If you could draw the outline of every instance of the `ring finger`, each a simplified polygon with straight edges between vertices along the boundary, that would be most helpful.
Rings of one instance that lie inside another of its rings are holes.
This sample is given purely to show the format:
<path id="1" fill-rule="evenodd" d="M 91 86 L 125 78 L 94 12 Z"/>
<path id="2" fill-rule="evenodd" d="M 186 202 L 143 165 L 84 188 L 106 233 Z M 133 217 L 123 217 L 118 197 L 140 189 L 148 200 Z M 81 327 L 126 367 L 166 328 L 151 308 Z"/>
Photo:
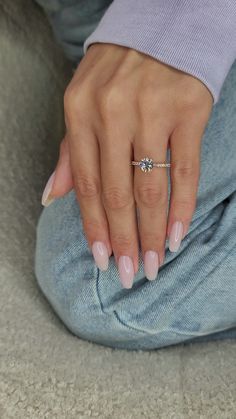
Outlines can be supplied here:
<path id="1" fill-rule="evenodd" d="M 135 198 L 139 212 L 139 230 L 145 274 L 148 279 L 152 280 L 156 278 L 160 264 L 163 262 L 165 245 L 167 219 L 168 193 L 168 187 L 167 168 L 154 168 L 149 172 L 143 172 L 139 166 L 135 167 L 134 186 L 134 192 Z M 147 130 L 143 132 L 139 131 L 139 135 L 135 138 L 134 147 L 134 155 L 136 162 L 147 156 L 151 158 L 155 162 L 165 162 L 167 153 L 168 135 L 160 130 L 152 130 L 152 134 Z M 153 132 L 155 132 L 155 138 L 150 141 L 153 136 Z"/>

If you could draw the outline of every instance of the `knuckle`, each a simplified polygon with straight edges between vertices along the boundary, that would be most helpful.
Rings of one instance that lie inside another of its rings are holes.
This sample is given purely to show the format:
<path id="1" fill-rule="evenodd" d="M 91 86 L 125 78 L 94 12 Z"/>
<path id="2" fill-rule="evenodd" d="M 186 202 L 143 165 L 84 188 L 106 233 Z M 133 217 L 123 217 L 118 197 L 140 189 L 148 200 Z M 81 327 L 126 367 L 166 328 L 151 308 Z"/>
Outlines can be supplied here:
<path id="1" fill-rule="evenodd" d="M 181 199 L 175 200 L 174 205 L 175 208 L 178 208 L 178 212 L 179 211 L 184 214 L 186 219 L 186 214 L 192 214 L 195 208 L 196 204 L 196 199 L 191 198 L 187 199 L 188 198 L 185 198 Z"/>
<path id="2" fill-rule="evenodd" d="M 193 88 L 193 85 L 189 86 L 188 84 L 185 84 L 183 92 L 185 93 L 180 96 L 180 106 L 182 110 L 182 111 L 189 112 L 193 111 L 194 112 L 200 108 L 203 104 L 201 97 L 199 94 L 199 89 Z"/>
<path id="3" fill-rule="evenodd" d="M 79 198 L 87 198 L 91 199 L 96 198 L 99 194 L 100 191 L 99 186 L 99 182 L 96 180 L 89 177 L 85 175 L 77 175 L 74 180 L 74 182 L 75 188 Z"/>
<path id="4" fill-rule="evenodd" d="M 112 187 L 105 189 L 103 193 L 104 205 L 107 209 L 113 210 L 118 209 L 123 209 L 131 205 L 133 200 L 131 202 L 130 193 L 127 192 L 129 191 L 125 191 L 117 187 Z"/>
<path id="5" fill-rule="evenodd" d="M 197 166 L 188 162 L 176 162 L 178 163 L 173 163 L 173 166 L 171 171 L 174 180 L 179 181 L 192 179 L 198 177 L 198 170 Z"/>
<path id="6" fill-rule="evenodd" d="M 135 192 L 135 196 L 138 203 L 148 207 L 164 206 L 166 203 L 166 193 L 162 190 L 150 185 L 141 185 L 136 187 Z"/>
<path id="7" fill-rule="evenodd" d="M 112 246 L 116 249 L 129 249 L 133 247 L 134 240 L 130 236 L 123 234 L 115 234 L 113 235 L 112 236 Z"/>
<path id="8" fill-rule="evenodd" d="M 69 84 L 66 89 L 64 95 L 64 108 L 66 116 L 70 116 L 71 114 L 73 115 L 76 111 L 76 116 L 80 117 L 80 112 L 84 109 L 85 103 L 86 94 L 84 88 L 77 85 L 76 86 L 73 84 Z"/>
<path id="9" fill-rule="evenodd" d="M 151 243 L 151 245 L 155 248 L 161 248 L 165 240 L 165 232 L 166 234 L 165 228 L 162 235 L 160 233 L 156 232 L 144 232 L 143 235 L 143 241 L 148 244 Z"/>
<path id="10" fill-rule="evenodd" d="M 119 85 L 111 84 L 113 85 L 106 86 L 99 89 L 99 102 L 100 110 L 101 114 L 105 116 L 108 115 L 112 115 L 118 113 L 123 109 L 124 103 L 122 89 Z"/>
<path id="11" fill-rule="evenodd" d="M 187 115 L 195 114 L 197 111 L 199 107 L 199 105 L 192 99 L 187 98 L 183 99 L 181 104 L 182 112 L 187 113 L 189 114 Z"/>
<path id="12" fill-rule="evenodd" d="M 72 84 L 69 84 L 66 89 L 64 95 L 64 108 L 67 109 L 71 109 L 77 102 L 77 91 Z"/>
<path id="13" fill-rule="evenodd" d="M 105 221 L 101 220 L 100 221 L 98 220 L 93 219 L 83 218 L 83 224 L 84 230 L 85 230 L 88 237 L 97 237 L 101 236 L 101 233 L 107 230 L 107 225 Z"/>

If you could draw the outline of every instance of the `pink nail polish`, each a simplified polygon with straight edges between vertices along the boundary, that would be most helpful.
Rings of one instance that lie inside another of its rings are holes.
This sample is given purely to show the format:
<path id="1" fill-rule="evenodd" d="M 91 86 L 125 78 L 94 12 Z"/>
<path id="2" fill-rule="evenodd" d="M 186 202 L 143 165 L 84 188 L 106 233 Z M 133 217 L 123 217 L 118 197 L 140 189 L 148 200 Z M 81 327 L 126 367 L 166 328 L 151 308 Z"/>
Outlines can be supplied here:
<path id="1" fill-rule="evenodd" d="M 92 251 L 95 262 L 98 268 L 103 271 L 108 269 L 109 258 L 108 251 L 106 246 L 103 242 L 99 241 L 95 241 L 92 245 Z"/>
<path id="2" fill-rule="evenodd" d="M 145 274 L 148 280 L 152 280 L 156 279 L 159 267 L 159 261 L 157 252 L 150 250 L 148 251 L 146 251 L 144 257 L 144 266 Z"/>
<path id="3" fill-rule="evenodd" d="M 54 171 L 51 176 L 50 176 L 46 185 L 43 193 L 41 202 L 43 206 L 47 207 L 48 206 L 56 199 L 52 197 L 51 198 L 50 194 L 54 181 L 55 175 L 55 171 Z"/>
<path id="4" fill-rule="evenodd" d="M 118 268 L 121 282 L 124 288 L 132 288 L 133 281 L 134 275 L 134 268 L 132 260 L 129 256 L 120 256 L 118 262 Z"/>
<path id="5" fill-rule="evenodd" d="M 180 246 L 183 234 L 183 223 L 178 221 L 176 221 L 172 226 L 169 239 L 169 250 L 172 252 L 177 252 Z"/>

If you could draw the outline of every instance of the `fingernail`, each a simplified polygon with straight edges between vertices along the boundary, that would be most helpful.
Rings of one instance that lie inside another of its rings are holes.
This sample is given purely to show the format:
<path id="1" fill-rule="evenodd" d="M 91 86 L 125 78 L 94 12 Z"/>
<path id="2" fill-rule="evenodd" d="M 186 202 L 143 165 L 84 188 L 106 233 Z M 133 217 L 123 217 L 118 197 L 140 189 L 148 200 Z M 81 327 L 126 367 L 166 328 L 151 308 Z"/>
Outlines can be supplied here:
<path id="1" fill-rule="evenodd" d="M 47 207 L 48 206 L 56 199 L 52 197 L 51 198 L 50 194 L 54 181 L 55 175 L 55 171 L 54 171 L 51 176 L 50 176 L 46 185 L 43 193 L 41 202 L 43 206 Z"/>
<path id="2" fill-rule="evenodd" d="M 92 251 L 95 262 L 98 268 L 103 271 L 108 269 L 109 258 L 108 251 L 106 246 L 103 242 L 99 241 L 95 241 L 92 245 Z"/>
<path id="3" fill-rule="evenodd" d="M 159 267 L 159 261 L 157 252 L 150 250 L 148 251 L 146 251 L 144 257 L 144 264 L 145 276 L 146 276 L 148 280 L 152 280 L 156 279 Z"/>
<path id="4" fill-rule="evenodd" d="M 132 260 L 129 256 L 120 256 L 119 260 L 118 261 L 118 268 L 121 282 L 124 288 L 132 288 L 133 281 L 134 275 L 134 268 Z"/>
<path id="5" fill-rule="evenodd" d="M 176 221 L 172 226 L 169 239 L 169 250 L 172 252 L 177 252 L 180 246 L 183 234 L 183 223 L 178 221 Z"/>

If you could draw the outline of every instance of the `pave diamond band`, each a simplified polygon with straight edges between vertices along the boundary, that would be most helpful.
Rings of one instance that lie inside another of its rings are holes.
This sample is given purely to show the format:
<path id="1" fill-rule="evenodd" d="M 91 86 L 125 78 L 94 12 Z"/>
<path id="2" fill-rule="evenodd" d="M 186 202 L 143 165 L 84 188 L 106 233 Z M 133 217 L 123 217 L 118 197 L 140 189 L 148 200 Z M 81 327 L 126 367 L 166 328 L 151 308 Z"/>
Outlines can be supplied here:
<path id="1" fill-rule="evenodd" d="M 144 158 L 137 162 L 138 161 L 132 161 L 130 165 L 139 166 L 143 172 L 150 172 L 154 167 L 161 168 L 166 168 L 171 166 L 171 164 L 169 163 L 155 163 L 151 158 L 147 157 Z"/>

